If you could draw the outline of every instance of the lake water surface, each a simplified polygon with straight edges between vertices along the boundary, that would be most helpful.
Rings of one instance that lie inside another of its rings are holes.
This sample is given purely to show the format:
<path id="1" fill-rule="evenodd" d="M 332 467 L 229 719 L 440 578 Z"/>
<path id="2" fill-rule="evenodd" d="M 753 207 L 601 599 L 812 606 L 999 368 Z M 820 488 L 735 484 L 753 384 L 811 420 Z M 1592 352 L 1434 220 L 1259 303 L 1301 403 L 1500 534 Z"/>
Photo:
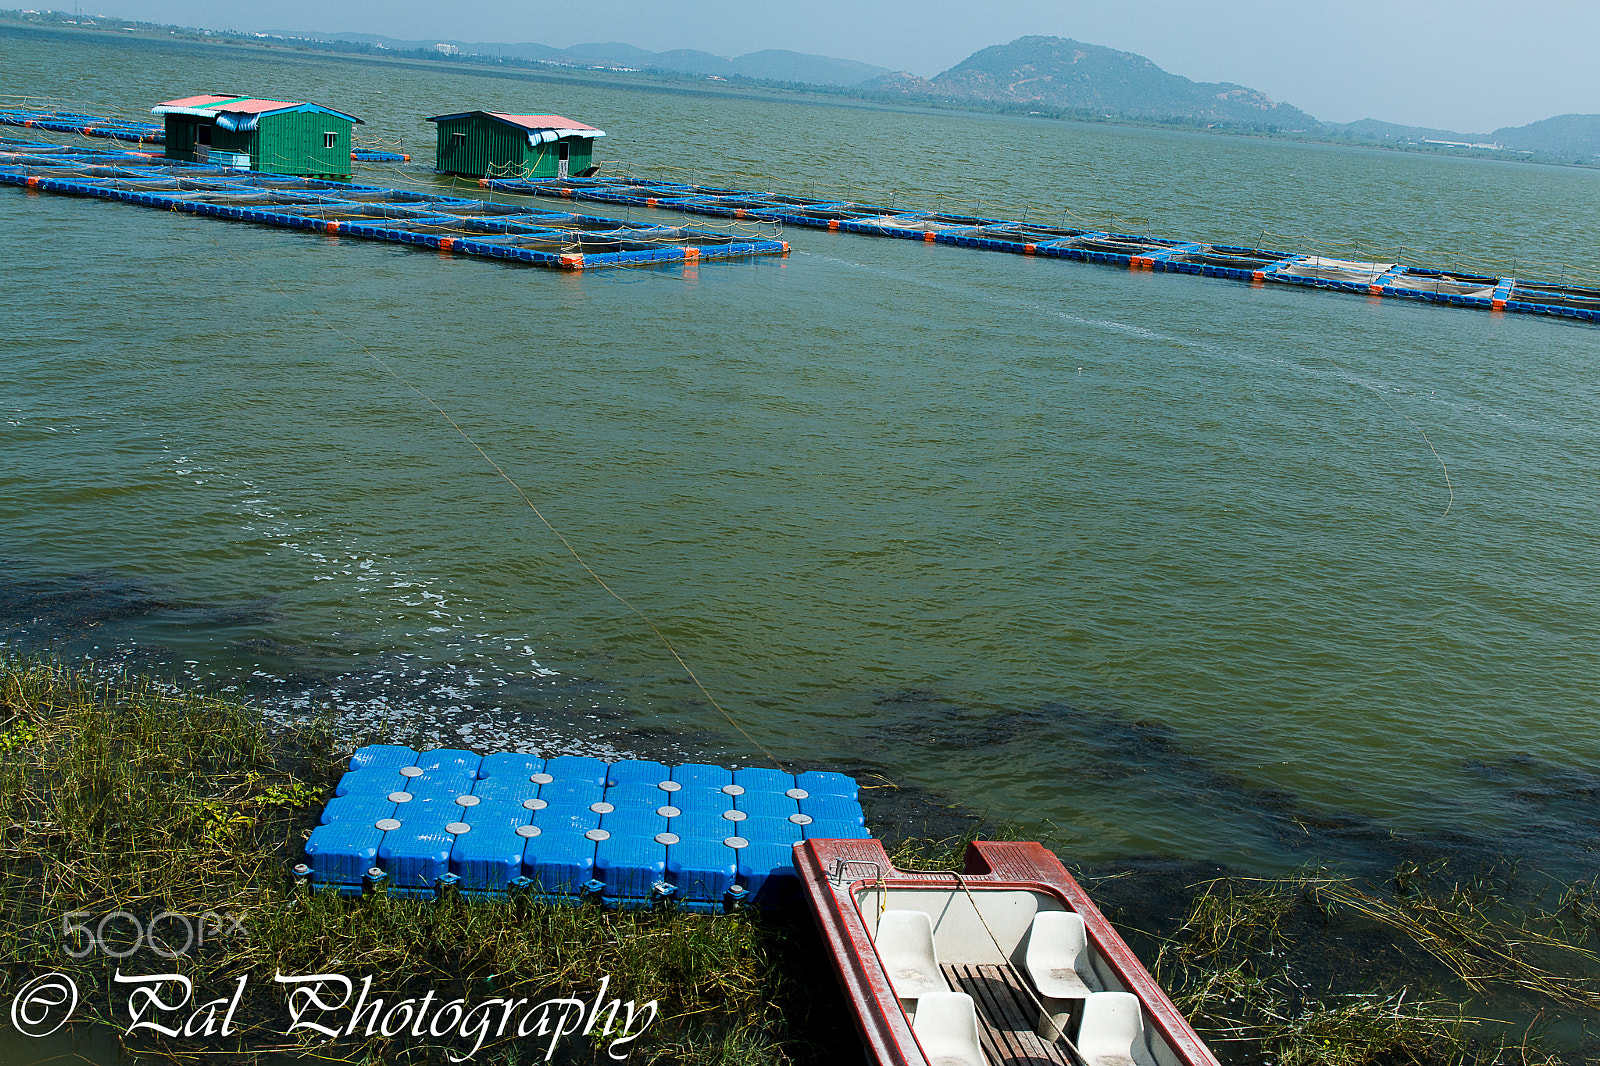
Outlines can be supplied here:
<path id="1" fill-rule="evenodd" d="M 792 229 L 787 259 L 569 275 L 55 196 L 0 190 L 7 253 L 0 257 L 0 635 L 14 646 L 97 656 L 258 698 L 283 713 L 330 705 L 353 735 L 383 729 L 455 746 L 647 754 L 852 770 L 1054 837 L 1066 855 L 1088 861 L 1151 853 L 1273 873 L 1304 862 L 1362 858 L 1393 837 L 1482 844 L 1557 871 L 1592 866 L 1600 772 L 1596 329 L 1588 326 Z M 213 89 L 321 102 L 365 117 L 357 140 L 405 144 L 416 164 L 360 169 L 360 181 L 434 185 L 429 115 L 474 108 L 561 113 L 609 131 L 597 155 L 640 173 L 1115 225 L 1128 231 L 1536 273 L 1562 267 L 1600 276 L 1600 172 L 1002 117 L 752 99 L 0 30 L 0 89 L 136 114 L 160 100 Z M 706 702 L 648 627 L 599 588 L 521 500 L 402 379 L 432 399 L 517 482 L 596 573 L 662 631 L 754 744 Z"/>

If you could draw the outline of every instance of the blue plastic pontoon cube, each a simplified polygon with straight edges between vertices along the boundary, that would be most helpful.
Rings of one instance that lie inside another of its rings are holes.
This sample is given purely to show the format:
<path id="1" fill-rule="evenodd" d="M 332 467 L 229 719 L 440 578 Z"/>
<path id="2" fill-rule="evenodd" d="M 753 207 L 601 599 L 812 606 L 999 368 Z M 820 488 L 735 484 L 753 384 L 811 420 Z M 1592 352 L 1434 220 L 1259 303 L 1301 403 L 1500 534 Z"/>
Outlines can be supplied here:
<path id="1" fill-rule="evenodd" d="M 653 786 L 662 781 L 670 780 L 670 770 L 664 763 L 642 760 L 624 760 L 610 764 L 608 771 L 608 784 L 612 787 L 630 783 L 639 783 Z"/>
<path id="2" fill-rule="evenodd" d="M 807 815 L 816 821 L 830 821 L 852 823 L 858 826 L 864 825 L 864 815 L 858 801 L 841 796 L 833 795 L 812 795 L 799 801 L 800 813 Z"/>
<path id="3" fill-rule="evenodd" d="M 817 839 L 871 839 L 871 833 L 864 827 L 852 821 L 839 821 L 817 820 L 803 827 L 804 838 L 808 840 Z"/>
<path id="4" fill-rule="evenodd" d="M 603 800 L 618 810 L 653 812 L 664 806 L 674 806 L 673 795 L 659 789 L 655 783 L 631 782 L 614 785 L 606 789 Z"/>
<path id="5" fill-rule="evenodd" d="M 400 745 L 367 745 L 356 750 L 350 760 L 349 767 L 351 771 L 375 768 L 388 768 L 397 770 L 403 766 L 415 765 L 418 753 L 409 747 Z"/>
<path id="6" fill-rule="evenodd" d="M 346 772 L 337 783 L 334 795 L 339 797 L 354 793 L 373 795 L 385 795 L 392 792 L 405 790 L 410 780 L 400 774 L 397 767 L 383 766 L 373 766 Z"/>
<path id="7" fill-rule="evenodd" d="M 760 906 L 780 906 L 791 902 L 800 890 L 792 859 L 792 843 L 752 842 L 749 846 L 738 850 L 737 868 L 738 880 L 749 891 L 751 900 Z"/>
<path id="8" fill-rule="evenodd" d="M 340 884 L 358 884 L 367 870 L 377 865 L 378 851 L 385 835 L 384 830 L 377 828 L 375 823 L 393 816 L 398 805 L 384 797 L 355 794 L 330 800 L 322 815 L 323 823 L 314 830 L 304 847 L 317 880 Z"/>
<path id="9" fill-rule="evenodd" d="M 685 788 L 697 787 L 718 790 L 733 783 L 732 773 L 728 768 L 707 764 L 683 764 L 672 768 L 671 779 Z"/>
<path id="10" fill-rule="evenodd" d="M 760 791 L 748 791 L 733 798 L 733 807 L 754 817 L 768 817 L 786 819 L 792 815 L 800 813 L 800 807 L 798 801 L 782 792 Z"/>
<path id="11" fill-rule="evenodd" d="M 530 780 L 530 775 L 507 773 L 477 779 L 471 793 L 485 803 L 500 802 L 520 804 L 539 795 L 541 787 L 538 783 Z"/>
<path id="12" fill-rule="evenodd" d="M 794 776 L 776 769 L 755 767 L 746 767 L 732 771 L 733 783 L 740 785 L 748 792 L 774 793 L 780 795 L 797 786 Z"/>
<path id="13" fill-rule="evenodd" d="M 603 816 L 600 828 L 610 835 L 597 843 L 595 855 L 595 878 L 605 883 L 607 895 L 637 899 L 647 899 L 655 883 L 664 879 L 668 846 L 656 840 L 657 835 L 667 832 L 668 820 L 650 812 L 626 812 L 619 810 Z"/>
<path id="14" fill-rule="evenodd" d="M 519 777 L 526 781 L 532 774 L 545 772 L 545 760 L 540 756 L 516 753 L 496 753 L 483 757 L 478 769 L 478 778 L 483 779 L 512 778 Z"/>
<path id="15" fill-rule="evenodd" d="M 595 844 L 583 831 L 566 826 L 541 827 L 541 834 L 528 840 L 523 853 L 523 875 L 531 879 L 542 894 L 576 896 L 594 876 Z M 540 824 L 537 817 L 534 824 Z"/>
<path id="16" fill-rule="evenodd" d="M 739 834 L 750 841 L 777 844 L 787 847 L 803 839 L 803 826 L 785 818 L 761 817 L 752 817 L 739 824 Z"/>
<path id="17" fill-rule="evenodd" d="M 856 780 L 844 774 L 822 771 L 807 771 L 796 776 L 797 786 L 814 796 L 832 795 L 845 797 L 853 801 L 859 801 L 858 786 Z"/>
<path id="18" fill-rule="evenodd" d="M 461 820 L 472 826 L 469 832 L 455 836 L 450 855 L 450 871 L 461 877 L 461 888 L 468 890 L 506 891 L 511 882 L 521 876 L 526 838 L 515 833 L 517 828 L 531 823 L 534 813 L 515 803 L 491 802 L 472 807 Z"/>
<path id="19" fill-rule="evenodd" d="M 392 886 L 414 889 L 429 888 L 449 870 L 450 855 L 456 838 L 446 827 L 461 821 L 461 808 L 449 801 L 414 801 L 403 805 L 395 816 L 401 823 L 400 828 L 388 831 L 378 849 L 378 865 L 387 871 Z"/>
<path id="20" fill-rule="evenodd" d="M 682 839 L 668 847 L 666 870 L 668 880 L 677 887 L 679 897 L 690 902 L 701 901 L 720 902 L 734 882 L 737 871 L 737 851 L 720 841 L 696 839 Z"/>
<path id="21" fill-rule="evenodd" d="M 608 764 L 596 758 L 580 756 L 561 756 L 547 759 L 544 772 L 551 775 L 556 783 L 579 782 L 588 782 L 603 789 L 607 783 L 609 770 Z"/>

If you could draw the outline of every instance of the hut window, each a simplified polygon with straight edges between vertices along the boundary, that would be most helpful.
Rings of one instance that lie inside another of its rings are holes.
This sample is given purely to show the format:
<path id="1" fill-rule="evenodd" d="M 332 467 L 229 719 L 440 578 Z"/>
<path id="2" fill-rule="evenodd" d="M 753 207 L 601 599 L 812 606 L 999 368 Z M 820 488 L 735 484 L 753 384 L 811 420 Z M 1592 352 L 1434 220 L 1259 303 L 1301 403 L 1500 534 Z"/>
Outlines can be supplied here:
<path id="1" fill-rule="evenodd" d="M 331 149 L 335 147 L 337 142 L 337 132 L 324 132 L 324 149 Z"/>
<path id="2" fill-rule="evenodd" d="M 197 125 L 196 138 L 196 143 L 208 146 L 212 145 L 212 125 L 208 123 L 202 123 Z"/>
<path id="3" fill-rule="evenodd" d="M 570 157 L 570 142 L 563 140 L 558 143 L 558 160 L 568 160 Z"/>
<path id="4" fill-rule="evenodd" d="M 465 133 L 460 131 L 452 133 L 452 146 L 458 147 L 464 144 L 465 138 Z"/>

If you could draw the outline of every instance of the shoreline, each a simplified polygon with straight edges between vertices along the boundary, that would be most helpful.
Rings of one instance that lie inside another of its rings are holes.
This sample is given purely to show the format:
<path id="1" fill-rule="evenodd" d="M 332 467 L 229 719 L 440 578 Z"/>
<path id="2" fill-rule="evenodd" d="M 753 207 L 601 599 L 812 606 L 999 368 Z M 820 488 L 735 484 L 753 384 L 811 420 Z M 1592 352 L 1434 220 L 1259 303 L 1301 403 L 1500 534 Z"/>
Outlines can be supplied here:
<path id="1" fill-rule="evenodd" d="M 0 656 L 1 815 L 9 826 L 3 862 L 8 950 L 0 990 L 9 999 L 47 970 L 72 976 L 86 993 L 79 1016 L 100 1027 L 132 1018 L 114 973 L 186 972 L 213 1003 L 233 1005 L 228 1038 L 210 1015 L 188 1037 L 122 1040 L 127 1047 L 185 1058 L 323 1047 L 348 1057 L 365 1050 L 423 1062 L 451 1041 L 335 1040 L 318 1031 L 282 1032 L 294 1001 L 264 975 L 347 973 L 376 994 L 455 997 L 468 1004 L 510 994 L 655 1000 L 662 1019 L 645 1062 L 841 1061 L 859 1052 L 810 916 L 642 914 L 514 901 L 408 901 L 309 894 L 285 873 L 343 769 L 343 754 L 326 721 L 276 726 L 249 705 L 190 694 L 133 674 L 110 679 L 9 651 Z M 1209 864 L 1132 858 L 1073 870 L 1225 1062 L 1379 1063 L 1404 1050 L 1417 1062 L 1495 1062 L 1509 1048 L 1531 1063 L 1578 1063 L 1599 1047 L 1588 1030 L 1600 1001 L 1600 973 L 1590 943 L 1600 935 L 1600 904 L 1593 885 L 1534 891 L 1513 867 L 1458 872 L 1445 861 L 1401 863 L 1386 882 L 1309 868 L 1299 877 L 1263 879 Z M 1010 832 L 974 824 L 944 837 L 908 836 L 902 823 L 875 826 L 899 867 L 952 865 L 968 839 Z M 199 914 L 218 915 L 193 951 L 175 935 Z M 1539 1016 L 1554 1009 L 1580 1021 L 1549 1037 L 1534 1032 Z M 496 1062 L 513 1044 L 486 1039 L 473 1061 Z M 1332 1040 L 1358 1056 L 1304 1057 Z M 159 909 L 166 916 L 159 945 L 150 920 Z M 600 1062 L 608 1044 L 591 1041 L 586 1054 Z"/>

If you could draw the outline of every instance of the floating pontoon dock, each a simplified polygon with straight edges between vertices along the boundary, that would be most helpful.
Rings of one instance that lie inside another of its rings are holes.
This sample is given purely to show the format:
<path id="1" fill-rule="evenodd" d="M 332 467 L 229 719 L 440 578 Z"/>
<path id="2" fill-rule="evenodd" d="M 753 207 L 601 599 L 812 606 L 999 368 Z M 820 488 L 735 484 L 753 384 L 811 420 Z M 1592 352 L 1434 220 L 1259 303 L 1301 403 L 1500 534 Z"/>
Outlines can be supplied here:
<path id="1" fill-rule="evenodd" d="M 114 119 L 63 111 L 24 109 L 0 109 L 0 125 L 17 126 L 92 137 L 99 137 L 144 144 L 160 144 L 164 142 L 163 127 L 148 122 Z"/>
<path id="2" fill-rule="evenodd" d="M 0 140 L 0 182 L 50 192 L 107 199 L 211 217 L 418 245 L 434 249 L 572 270 L 788 253 L 787 243 L 694 229 L 509 206 L 442 195 L 180 162 L 131 151 L 98 150 Z"/>
<path id="3" fill-rule="evenodd" d="M 305 847 L 308 862 L 296 870 L 313 888 L 348 895 L 378 892 L 427 899 L 451 890 L 494 897 L 524 893 L 558 902 L 592 901 L 626 909 L 646 908 L 669 901 L 690 911 L 717 912 L 746 902 L 765 909 L 795 905 L 799 897 L 792 846 L 803 839 L 868 839 L 856 781 L 843 774 L 691 764 L 672 766 L 645 760 L 606 762 L 590 757 L 501 753 L 484 756 L 462 749 L 415 750 L 397 745 L 370 745 L 356 751 Z"/>
<path id="4" fill-rule="evenodd" d="M 761 192 L 627 178 L 597 178 L 559 180 L 482 179 L 480 186 L 499 192 L 666 209 L 693 214 L 751 220 L 1105 264 L 1128 269 L 1185 273 L 1262 283 L 1275 282 L 1348 292 L 1373 297 L 1396 297 L 1487 310 L 1545 314 L 1600 322 L 1600 288 L 1572 286 L 1563 282 L 1504 277 L 1393 263 L 1357 262 L 1296 253 L 1082 229 L 1053 227 L 1029 222 L 902 209 L 855 202 L 784 196 Z"/>

